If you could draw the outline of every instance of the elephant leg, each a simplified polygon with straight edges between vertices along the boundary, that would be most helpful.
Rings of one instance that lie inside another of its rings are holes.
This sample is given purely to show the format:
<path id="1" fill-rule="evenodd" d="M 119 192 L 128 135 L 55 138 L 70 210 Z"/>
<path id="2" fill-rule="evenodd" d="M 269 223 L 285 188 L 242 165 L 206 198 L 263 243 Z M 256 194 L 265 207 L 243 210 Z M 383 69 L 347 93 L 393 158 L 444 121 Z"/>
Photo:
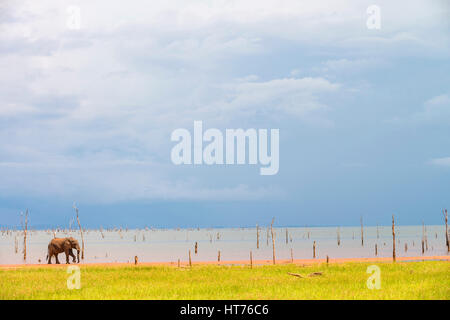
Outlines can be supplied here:
<path id="1" fill-rule="evenodd" d="M 60 264 L 58 257 L 58 254 L 56 253 L 54 254 L 56 259 L 56 264 Z"/>
<path id="2" fill-rule="evenodd" d="M 69 250 L 69 255 L 72 257 L 73 261 L 71 262 L 75 263 L 76 261 L 75 255 L 73 253 L 72 249 Z"/>
<path id="3" fill-rule="evenodd" d="M 48 255 L 48 264 L 51 264 L 51 259 L 52 255 L 50 252 Z"/>
<path id="4" fill-rule="evenodd" d="M 69 250 L 72 250 L 70 249 L 66 249 L 64 253 L 65 253 L 66 259 L 66 264 L 70 264 L 69 259 Z"/>

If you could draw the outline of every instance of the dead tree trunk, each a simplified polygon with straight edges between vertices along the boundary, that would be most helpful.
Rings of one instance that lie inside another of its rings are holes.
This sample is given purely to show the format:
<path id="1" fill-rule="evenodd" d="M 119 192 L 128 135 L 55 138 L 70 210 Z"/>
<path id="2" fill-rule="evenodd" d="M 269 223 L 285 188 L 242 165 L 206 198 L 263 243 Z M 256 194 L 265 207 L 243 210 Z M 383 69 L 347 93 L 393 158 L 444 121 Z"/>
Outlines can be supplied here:
<path id="1" fill-rule="evenodd" d="M 450 252 L 449 236 L 448 231 L 448 216 L 447 209 L 443 209 L 442 211 L 444 216 L 445 222 L 445 232 L 446 244 L 448 252 Z"/>
<path id="2" fill-rule="evenodd" d="M 256 227 L 257 239 L 257 249 L 259 249 L 259 227 L 257 223 Z"/>
<path id="3" fill-rule="evenodd" d="M 26 260 L 27 254 L 27 234 L 28 216 L 28 210 L 27 208 L 25 215 L 25 220 L 23 228 L 24 232 L 24 247 L 23 251 L 24 255 L 24 260 Z"/>
<path id="4" fill-rule="evenodd" d="M 340 245 L 340 241 L 341 243 L 340 238 L 340 229 L 338 226 L 337 231 L 337 243 L 339 247 Z"/>
<path id="5" fill-rule="evenodd" d="M 428 250 L 427 239 L 426 232 L 426 228 L 423 220 L 422 223 L 422 251 L 424 254 L 425 250 Z"/>
<path id="6" fill-rule="evenodd" d="M 422 221 L 422 254 L 424 254 L 425 250 L 425 230 L 424 221 Z"/>
<path id="7" fill-rule="evenodd" d="M 74 202 L 73 207 L 75 209 L 76 213 L 77 222 L 78 224 L 81 236 L 82 244 L 82 250 L 81 259 L 84 260 L 84 241 L 83 230 L 80 222 L 78 209 Z"/>
<path id="8" fill-rule="evenodd" d="M 273 228 L 274 218 L 273 217 L 270 228 L 272 240 L 273 250 L 273 263 L 275 266 L 276 262 L 275 247 L 275 245 L 274 235 Z"/>
<path id="9" fill-rule="evenodd" d="M 364 246 L 364 242 L 363 227 L 363 220 L 362 215 L 360 219 L 361 225 L 361 245 Z"/>
<path id="10" fill-rule="evenodd" d="M 392 227 L 393 243 L 393 260 L 395 263 L 396 259 L 396 249 L 395 244 L 396 246 L 395 239 L 395 228 L 394 215 L 392 215 Z"/>

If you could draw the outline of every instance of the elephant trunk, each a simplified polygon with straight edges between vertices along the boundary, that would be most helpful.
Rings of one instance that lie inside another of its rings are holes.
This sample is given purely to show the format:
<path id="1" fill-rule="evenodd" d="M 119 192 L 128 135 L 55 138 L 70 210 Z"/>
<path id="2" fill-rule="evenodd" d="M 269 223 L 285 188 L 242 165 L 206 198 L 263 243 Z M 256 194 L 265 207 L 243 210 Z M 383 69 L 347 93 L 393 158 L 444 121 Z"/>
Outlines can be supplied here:
<path id="1" fill-rule="evenodd" d="M 80 247 L 78 246 L 76 247 L 77 253 L 77 262 L 80 263 Z"/>

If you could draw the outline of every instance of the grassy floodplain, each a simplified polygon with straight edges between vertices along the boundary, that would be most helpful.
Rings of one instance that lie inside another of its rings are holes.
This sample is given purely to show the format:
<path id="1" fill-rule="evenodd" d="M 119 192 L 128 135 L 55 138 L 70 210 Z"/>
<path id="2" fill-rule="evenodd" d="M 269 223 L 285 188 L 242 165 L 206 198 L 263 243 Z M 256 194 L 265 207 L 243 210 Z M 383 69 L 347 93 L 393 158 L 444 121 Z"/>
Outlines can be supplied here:
<path id="1" fill-rule="evenodd" d="M 64 267 L 54 268 L 45 267 L 8 269 L 0 269 L 0 299 L 187 299 L 446 299 L 450 299 L 450 266 L 448 261 L 425 261 L 421 262 L 371 263 L 318 264 L 309 266 L 301 266 L 293 264 L 261 266 L 243 266 L 195 265 L 191 267 L 151 266 L 81 266 L 81 290 L 67 290 L 67 279 L 69 275 Z M 381 289 L 368 290 L 366 283 L 368 278 L 367 267 L 374 264 L 381 269 Z M 319 276 L 307 277 L 314 272 L 323 272 Z M 304 278 L 295 277 L 287 273 L 301 274 Z"/>

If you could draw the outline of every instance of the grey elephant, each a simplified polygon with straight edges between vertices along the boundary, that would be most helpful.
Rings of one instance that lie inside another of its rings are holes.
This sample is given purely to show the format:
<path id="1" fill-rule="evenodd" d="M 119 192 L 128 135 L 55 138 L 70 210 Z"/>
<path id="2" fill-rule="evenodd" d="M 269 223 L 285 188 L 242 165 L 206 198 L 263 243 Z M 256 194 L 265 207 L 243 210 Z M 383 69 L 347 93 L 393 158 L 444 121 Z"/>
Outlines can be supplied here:
<path id="1" fill-rule="evenodd" d="M 55 238 L 51 240 L 48 246 L 48 253 L 47 257 L 48 261 L 48 264 L 51 264 L 51 259 L 54 254 L 56 260 L 56 264 L 60 264 L 58 258 L 58 254 L 64 252 L 66 256 L 66 264 L 70 264 L 69 260 L 69 256 L 73 257 L 73 262 L 76 262 L 75 257 L 71 249 L 77 249 L 77 256 L 78 264 L 80 261 L 79 255 L 80 251 L 80 247 L 78 241 L 72 237 L 67 237 L 65 238 Z"/>

